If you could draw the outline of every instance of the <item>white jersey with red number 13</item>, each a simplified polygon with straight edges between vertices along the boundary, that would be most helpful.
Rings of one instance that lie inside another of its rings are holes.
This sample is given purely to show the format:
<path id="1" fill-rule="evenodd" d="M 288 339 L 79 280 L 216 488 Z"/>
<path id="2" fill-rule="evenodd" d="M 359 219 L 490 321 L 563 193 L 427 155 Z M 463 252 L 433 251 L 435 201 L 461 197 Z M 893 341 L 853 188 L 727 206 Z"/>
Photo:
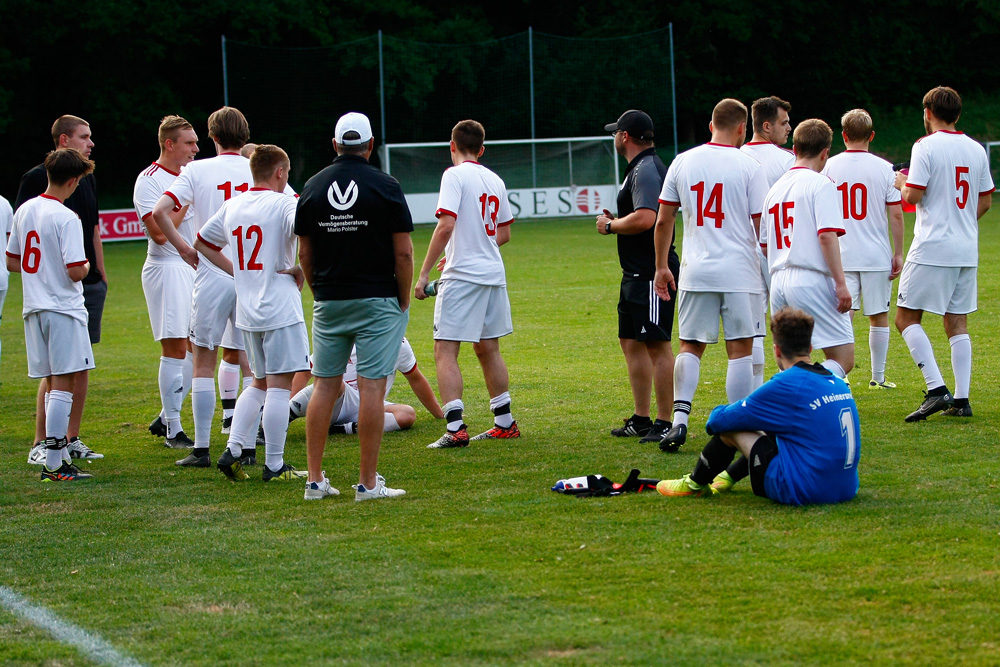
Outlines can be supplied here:
<path id="1" fill-rule="evenodd" d="M 840 239 L 842 263 L 844 271 L 891 271 L 892 249 L 889 242 L 889 231 L 886 205 L 901 205 L 901 194 L 894 186 L 895 177 L 890 162 L 863 150 L 848 150 L 829 159 L 823 173 L 833 181 L 839 196 L 841 215 L 846 232 Z"/>
<path id="2" fill-rule="evenodd" d="M 277 273 L 295 265 L 297 238 L 293 232 L 296 204 L 296 199 L 292 196 L 261 188 L 252 188 L 247 196 L 231 199 L 204 225 L 198 235 L 205 243 L 218 250 L 228 246 L 232 257 L 235 286 L 237 295 L 236 326 L 242 330 L 251 332 L 274 330 L 304 321 L 300 293 L 291 275 Z"/>
<path id="3" fill-rule="evenodd" d="M 743 145 L 740 150 L 753 157 L 763 166 L 768 187 L 770 187 L 793 166 L 795 158 L 793 153 L 770 142 L 750 142 Z"/>
<path id="4" fill-rule="evenodd" d="M 936 266 L 955 267 L 974 267 L 978 265 L 978 199 L 980 195 L 992 193 L 995 189 L 985 151 L 982 145 L 960 132 L 938 131 L 919 140 L 912 148 L 910 165 L 906 186 L 926 191 L 917 206 L 914 238 L 907 255 L 907 262 Z"/>
<path id="5" fill-rule="evenodd" d="M 504 265 L 496 240 L 496 228 L 513 222 L 505 185 L 501 178 L 478 162 L 466 161 L 445 171 L 442 177 L 436 217 L 446 214 L 456 217 L 455 229 L 445 248 L 446 263 L 441 279 L 451 278 L 488 286 L 502 286 L 506 284 Z"/>
<path id="6" fill-rule="evenodd" d="M 822 251 L 818 236 L 825 232 L 834 232 L 839 236 L 845 234 L 834 185 L 829 178 L 806 167 L 793 167 L 772 186 L 766 197 L 760 226 L 761 234 L 761 245 L 767 249 L 769 271 L 772 276 L 778 271 L 787 268 L 799 268 L 808 269 L 832 275 Z"/>

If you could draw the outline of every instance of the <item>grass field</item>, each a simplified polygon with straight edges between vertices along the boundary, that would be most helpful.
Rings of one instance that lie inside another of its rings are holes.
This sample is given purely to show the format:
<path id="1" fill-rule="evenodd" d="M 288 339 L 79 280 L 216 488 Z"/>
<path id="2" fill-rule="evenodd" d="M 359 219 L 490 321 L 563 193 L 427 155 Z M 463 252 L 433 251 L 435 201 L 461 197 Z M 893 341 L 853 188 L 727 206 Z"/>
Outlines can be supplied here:
<path id="1" fill-rule="evenodd" d="M 753 496 L 745 482 L 726 498 L 666 499 L 654 494 L 581 500 L 548 491 L 559 478 L 599 472 L 619 482 L 633 466 L 652 477 L 675 477 L 689 471 L 706 439 L 701 428 L 712 406 L 724 401 L 724 352 L 719 346 L 706 353 L 688 444 L 673 456 L 607 434 L 631 409 L 615 318 L 619 272 L 613 239 L 597 236 L 590 219 L 518 224 L 505 254 L 516 333 L 501 344 L 511 371 L 514 412 L 524 435 L 520 440 L 477 443 L 465 450 L 426 450 L 444 427 L 420 408 L 414 429 L 385 436 L 379 470 L 408 494 L 399 500 L 356 504 L 350 491 L 357 477 L 357 436 L 331 437 L 324 467 L 342 497 L 306 504 L 300 483 L 263 485 L 256 468 L 249 483 L 231 484 L 216 470 L 177 469 L 176 456 L 145 431 L 158 409 L 156 382 L 158 347 L 151 339 L 139 278 L 146 246 L 134 243 L 106 247 L 111 287 L 85 418 L 84 439 L 107 458 L 90 464 L 96 476 L 85 484 L 43 485 L 25 459 L 32 438 L 35 384 L 26 377 L 19 278 L 13 275 L 3 319 L 0 402 L 0 582 L 148 665 L 396 664 L 472 665 L 909 663 L 1000 664 L 1000 519 L 998 496 L 1000 214 L 991 211 L 981 224 L 980 310 L 970 321 L 974 343 L 973 418 L 960 422 L 937 416 L 924 423 L 904 424 L 903 417 L 920 403 L 923 383 L 898 334 L 892 334 L 888 372 L 898 391 L 868 393 L 867 323 L 856 321 L 859 368 L 852 373 L 862 422 L 861 489 L 857 500 L 838 506 L 788 508 Z M 0 665 L 87 665 L 90 660 L 0 608 Z M 466 375 L 467 421 L 474 432 L 489 427 L 488 399 L 471 349 L 460 358 Z M 424 371 L 434 383 L 431 334 L 432 301 L 413 303 L 408 334 Z M 949 385 L 952 368 L 939 318 L 929 317 L 927 328 Z M 304 422 L 290 427 L 286 459 L 304 468 Z M 417 260 L 422 259 L 430 228 L 414 233 Z M 417 405 L 405 382 L 397 382 L 394 399 Z M 213 458 L 220 454 L 224 436 L 214 434 Z"/>

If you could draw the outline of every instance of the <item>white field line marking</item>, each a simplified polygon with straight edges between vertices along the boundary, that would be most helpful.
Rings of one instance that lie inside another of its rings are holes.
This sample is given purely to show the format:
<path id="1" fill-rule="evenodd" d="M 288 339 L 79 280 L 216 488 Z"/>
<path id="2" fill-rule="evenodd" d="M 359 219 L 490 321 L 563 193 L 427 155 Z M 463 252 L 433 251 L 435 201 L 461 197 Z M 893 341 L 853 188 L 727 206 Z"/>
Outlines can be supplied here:
<path id="1" fill-rule="evenodd" d="M 0 584 L 0 604 L 15 615 L 46 631 L 63 644 L 73 646 L 96 663 L 113 667 L 142 667 L 141 663 L 130 657 L 121 653 L 105 640 L 59 617 L 49 610 L 33 603 L 16 592 Z"/>

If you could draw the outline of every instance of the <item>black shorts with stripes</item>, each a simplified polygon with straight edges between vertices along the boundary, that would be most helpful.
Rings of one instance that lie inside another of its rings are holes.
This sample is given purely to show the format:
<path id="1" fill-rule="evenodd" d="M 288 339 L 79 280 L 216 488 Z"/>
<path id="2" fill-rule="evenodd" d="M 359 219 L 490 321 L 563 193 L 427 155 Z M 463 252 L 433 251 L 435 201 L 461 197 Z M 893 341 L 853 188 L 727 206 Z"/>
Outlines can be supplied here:
<path id="1" fill-rule="evenodd" d="M 673 324 L 676 292 L 671 292 L 671 301 L 665 301 L 657 297 L 653 289 L 653 280 L 636 277 L 626 276 L 622 278 L 618 308 L 619 338 L 643 341 L 651 340 L 670 341 Z M 671 267 L 675 272 L 677 267 Z"/>

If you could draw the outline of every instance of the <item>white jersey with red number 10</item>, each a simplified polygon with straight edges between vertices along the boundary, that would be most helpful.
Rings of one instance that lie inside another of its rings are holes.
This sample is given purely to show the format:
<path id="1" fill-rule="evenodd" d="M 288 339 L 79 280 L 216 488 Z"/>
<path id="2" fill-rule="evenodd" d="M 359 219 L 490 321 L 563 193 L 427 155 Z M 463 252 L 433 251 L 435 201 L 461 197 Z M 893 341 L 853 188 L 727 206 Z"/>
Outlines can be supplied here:
<path id="1" fill-rule="evenodd" d="M 405 375 L 410 373 L 417 367 L 417 360 L 410 344 L 404 336 L 401 344 L 395 367 L 395 371 L 399 371 Z M 357 354 L 356 347 L 352 347 L 351 354 L 343 376 L 344 382 L 357 388 Z M 395 380 L 395 372 L 386 378 L 386 384 L 384 392 L 384 398 L 387 398 Z"/>
<path id="2" fill-rule="evenodd" d="M 842 219 L 846 232 L 840 239 L 842 263 L 844 271 L 891 271 L 892 250 L 889 240 L 889 231 L 886 205 L 901 205 L 901 194 L 894 186 L 895 177 L 890 163 L 883 159 L 866 151 L 858 150 L 848 150 L 829 159 L 823 173 L 833 181 L 838 193 Z"/>
<path id="3" fill-rule="evenodd" d="M 683 152 L 671 164 L 667 172 L 659 198 L 660 203 L 682 207 L 684 211 L 683 240 L 679 288 L 687 291 L 764 293 L 765 289 L 760 270 L 756 235 L 751 216 L 760 215 L 767 187 L 761 166 L 756 160 L 731 146 L 709 143 Z"/>
<path id="4" fill-rule="evenodd" d="M 23 203 L 14 214 L 13 228 L 6 250 L 7 256 L 17 258 L 21 268 L 23 296 L 23 317 L 38 311 L 51 311 L 68 315 L 86 324 L 88 319 L 81 283 L 70 280 L 67 268 L 84 265 L 87 261 L 84 251 L 82 227 L 78 215 L 58 200 L 44 194 Z"/>
<path id="5" fill-rule="evenodd" d="M 232 258 L 235 286 L 237 295 L 236 326 L 245 331 L 268 331 L 304 322 L 300 293 L 292 276 L 278 273 L 295 265 L 297 238 L 293 231 L 296 206 L 296 199 L 292 196 L 262 188 L 252 188 L 248 195 L 229 200 L 202 228 L 197 236 L 216 251 L 228 246 Z"/>
<path id="6" fill-rule="evenodd" d="M 793 153 L 770 142 L 751 142 L 741 146 L 741 151 L 753 157 L 763 166 L 768 187 L 770 187 L 793 166 L 795 158 Z"/>
<path id="7" fill-rule="evenodd" d="M 921 139 L 913 146 L 906 186 L 926 191 L 917 206 L 914 238 L 907 255 L 907 261 L 918 264 L 952 267 L 974 267 L 978 265 L 978 199 L 980 195 L 991 193 L 995 190 L 985 150 L 981 144 L 959 132 L 939 131 Z"/>
<path id="8" fill-rule="evenodd" d="M 830 269 L 822 252 L 818 237 L 823 232 L 835 232 L 839 237 L 845 233 L 837 200 L 837 192 L 829 178 L 806 167 L 793 167 L 772 186 L 766 197 L 760 226 L 761 234 L 761 245 L 767 249 L 769 271 L 772 276 L 778 271 L 787 268 L 799 268 L 808 269 L 831 275 Z"/>
<path id="9" fill-rule="evenodd" d="M 445 171 L 442 178 L 436 216 L 449 215 L 456 217 L 455 229 L 445 248 L 446 263 L 441 279 L 454 278 L 481 285 L 502 286 L 506 284 L 504 265 L 496 239 L 496 228 L 513 223 L 505 184 L 501 178 L 478 162 L 466 161 Z"/>

